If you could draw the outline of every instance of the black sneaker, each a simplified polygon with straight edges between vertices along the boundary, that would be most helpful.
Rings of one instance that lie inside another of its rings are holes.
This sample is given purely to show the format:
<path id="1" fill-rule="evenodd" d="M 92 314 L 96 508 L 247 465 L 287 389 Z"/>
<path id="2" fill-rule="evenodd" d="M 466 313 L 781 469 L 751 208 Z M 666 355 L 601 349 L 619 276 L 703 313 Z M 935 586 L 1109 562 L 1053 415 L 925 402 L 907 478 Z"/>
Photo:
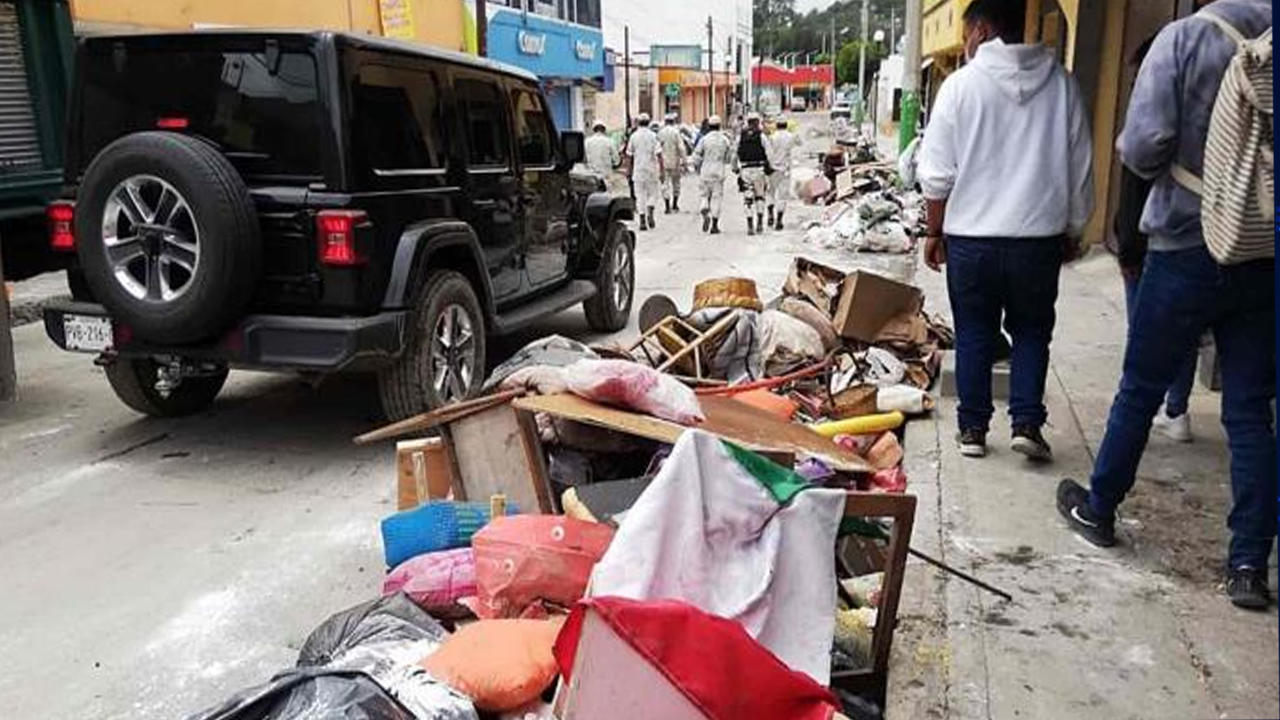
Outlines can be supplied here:
<path id="1" fill-rule="evenodd" d="M 1093 544 L 1100 547 L 1113 547 L 1116 543 L 1113 520 L 1106 520 L 1096 516 L 1089 505 L 1089 491 L 1071 479 L 1063 479 L 1057 489 L 1057 508 L 1072 530 Z"/>
<path id="2" fill-rule="evenodd" d="M 986 438 L 986 432 L 975 428 L 963 429 L 958 433 L 957 438 L 960 453 L 964 456 L 968 457 L 977 458 L 985 457 L 987 453 Z"/>
<path id="3" fill-rule="evenodd" d="M 774 226 L 776 230 L 783 230 L 783 212 L 778 212 L 776 216 L 776 221 Z"/>
<path id="4" fill-rule="evenodd" d="M 748 216 L 747 221 L 747 235 L 751 236 L 755 235 L 755 229 L 754 222 L 752 217 Z"/>
<path id="5" fill-rule="evenodd" d="M 711 221 L 711 225 L 710 234 L 720 234 L 721 232 L 718 223 L 718 218 L 713 218 Z"/>
<path id="6" fill-rule="evenodd" d="M 648 222 L 646 214 L 641 213 L 639 220 L 639 230 L 644 231 L 648 231 Z"/>
<path id="7" fill-rule="evenodd" d="M 1239 608 L 1251 610 L 1266 610 L 1271 604 L 1271 594 L 1267 582 L 1267 571 L 1248 567 L 1228 569 L 1226 581 L 1226 592 L 1232 603 Z"/>
<path id="8" fill-rule="evenodd" d="M 1043 437 L 1040 427 L 1024 426 L 1014 426 L 1012 434 L 1011 449 L 1015 452 L 1022 454 L 1032 461 L 1047 462 L 1052 460 L 1052 449 Z"/>
<path id="9" fill-rule="evenodd" d="M 648 222 L 651 229 L 656 229 L 656 224 L 654 208 L 651 205 L 648 210 Z"/>

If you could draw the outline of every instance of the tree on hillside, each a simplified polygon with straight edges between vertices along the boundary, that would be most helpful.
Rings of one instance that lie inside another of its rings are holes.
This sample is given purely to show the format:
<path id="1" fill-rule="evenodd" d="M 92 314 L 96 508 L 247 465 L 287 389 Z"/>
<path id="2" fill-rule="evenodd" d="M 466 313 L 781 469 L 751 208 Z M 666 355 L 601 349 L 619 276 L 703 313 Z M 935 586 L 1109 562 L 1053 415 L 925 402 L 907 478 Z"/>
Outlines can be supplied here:
<path id="1" fill-rule="evenodd" d="M 841 47 L 836 60 L 836 75 L 838 84 L 857 84 L 859 71 L 859 50 L 862 42 L 854 40 L 846 43 Z M 868 84 L 878 70 L 882 60 L 887 56 L 887 47 L 882 43 L 868 42 L 866 54 L 866 74 Z"/>
<path id="2" fill-rule="evenodd" d="M 786 35 L 789 27 L 796 19 L 795 0 L 754 0 L 753 7 L 754 46 L 767 54 L 772 54 L 787 41 Z"/>
<path id="3" fill-rule="evenodd" d="M 838 35 L 837 48 L 846 40 L 856 41 L 861 35 L 860 19 L 862 0 L 838 0 L 825 8 L 802 14 L 795 13 L 794 0 L 755 0 L 753 7 L 755 47 L 762 55 L 776 57 L 784 52 L 817 53 L 824 51 L 830 42 L 833 28 Z M 905 16 L 905 0 L 870 0 L 868 36 L 881 29 L 890 37 L 890 18 L 896 11 L 897 23 L 897 34 L 901 35 Z"/>

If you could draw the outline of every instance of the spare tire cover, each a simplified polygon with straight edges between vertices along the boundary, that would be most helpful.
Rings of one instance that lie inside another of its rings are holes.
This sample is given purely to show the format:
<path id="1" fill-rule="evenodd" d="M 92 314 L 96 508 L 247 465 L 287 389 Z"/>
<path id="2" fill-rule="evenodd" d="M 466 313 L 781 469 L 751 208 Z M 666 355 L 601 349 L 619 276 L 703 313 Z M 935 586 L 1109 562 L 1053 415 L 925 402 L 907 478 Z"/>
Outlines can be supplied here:
<path id="1" fill-rule="evenodd" d="M 193 343 L 217 335 L 244 314 L 261 270 L 261 242 L 257 217 L 246 186 L 231 163 L 209 144 L 197 138 L 166 132 L 142 132 L 123 137 L 104 148 L 88 167 L 78 193 L 75 220 L 78 253 L 82 270 L 93 292 L 118 321 L 129 327 L 135 336 L 159 344 Z"/>

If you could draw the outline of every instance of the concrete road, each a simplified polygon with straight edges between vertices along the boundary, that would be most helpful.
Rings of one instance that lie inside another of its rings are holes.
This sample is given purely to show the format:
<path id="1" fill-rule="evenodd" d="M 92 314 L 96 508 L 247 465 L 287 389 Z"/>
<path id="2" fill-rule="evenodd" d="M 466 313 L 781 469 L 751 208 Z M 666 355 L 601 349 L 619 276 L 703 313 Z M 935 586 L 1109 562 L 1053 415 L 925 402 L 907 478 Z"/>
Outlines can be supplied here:
<path id="1" fill-rule="evenodd" d="M 141 418 L 119 403 L 89 356 L 58 352 L 36 322 L 15 330 L 21 398 L 17 404 L 0 406 L 0 719 L 19 720 L 54 718 L 171 720 L 199 710 L 292 664 L 306 634 L 329 614 L 378 595 L 383 567 L 377 522 L 394 510 L 394 466 L 391 446 L 354 447 L 350 436 L 379 424 L 375 388 L 367 378 L 336 378 L 313 388 L 294 378 L 236 371 L 212 409 L 192 418 L 164 421 Z M 796 252 L 840 265 L 840 254 L 809 251 L 794 228 L 805 212 L 791 212 L 792 230 L 747 238 L 737 192 L 729 188 L 722 236 L 703 236 L 694 212 L 658 217 L 658 230 L 638 235 L 638 304 L 650 293 L 662 291 L 688 308 L 696 280 L 727 275 L 754 277 L 765 300 L 777 293 Z M 522 334 L 495 342 L 494 360 L 547 332 L 587 337 L 585 319 L 576 309 Z M 684 206 L 693 209 L 694 182 L 686 178 Z M 44 278 L 41 287 L 65 293 L 57 278 Z M 31 284 L 18 287 L 24 297 L 40 294 Z"/>

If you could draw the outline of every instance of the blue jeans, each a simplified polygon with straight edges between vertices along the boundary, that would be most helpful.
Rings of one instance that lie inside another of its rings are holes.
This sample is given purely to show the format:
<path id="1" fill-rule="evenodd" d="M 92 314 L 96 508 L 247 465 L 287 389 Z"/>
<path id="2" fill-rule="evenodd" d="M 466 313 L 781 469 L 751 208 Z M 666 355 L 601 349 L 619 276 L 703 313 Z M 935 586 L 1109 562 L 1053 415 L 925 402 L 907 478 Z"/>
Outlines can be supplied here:
<path id="1" fill-rule="evenodd" d="M 1009 412 L 1014 426 L 1041 427 L 1047 419 L 1043 398 L 1049 359 L 1049 347 L 1056 319 L 1055 308 L 1062 257 L 1061 238 L 979 238 L 950 236 L 946 238 L 947 287 L 955 323 L 956 339 L 956 380 L 959 399 L 958 418 L 960 429 L 987 431 L 994 411 L 992 404 L 992 369 L 1002 315 L 1005 329 L 1012 339 Z"/>
<path id="2" fill-rule="evenodd" d="M 1192 347 L 1207 328 L 1213 330 L 1222 371 L 1222 420 L 1228 435 L 1233 502 L 1228 524 L 1232 532 L 1228 561 L 1232 567 L 1266 568 L 1277 529 L 1276 440 L 1271 402 L 1275 397 L 1275 354 L 1274 261 L 1266 260 L 1225 267 L 1216 264 L 1203 246 L 1179 251 L 1149 253 L 1137 294 L 1124 361 L 1123 373 L 1091 479 L 1090 504 L 1094 513 L 1109 519 L 1133 485 L 1154 416 L 1165 393 L 1184 363 L 1185 348 Z"/>
<path id="3" fill-rule="evenodd" d="M 1198 340 L 1188 351 L 1181 367 L 1167 391 L 1164 401 L 1166 413 L 1169 417 L 1177 417 L 1188 412 L 1189 398 L 1194 382 L 1199 346 Z M 1129 324 L 1132 325 L 1137 293 L 1140 279 L 1125 275 L 1124 279 L 1126 308 Z"/>

